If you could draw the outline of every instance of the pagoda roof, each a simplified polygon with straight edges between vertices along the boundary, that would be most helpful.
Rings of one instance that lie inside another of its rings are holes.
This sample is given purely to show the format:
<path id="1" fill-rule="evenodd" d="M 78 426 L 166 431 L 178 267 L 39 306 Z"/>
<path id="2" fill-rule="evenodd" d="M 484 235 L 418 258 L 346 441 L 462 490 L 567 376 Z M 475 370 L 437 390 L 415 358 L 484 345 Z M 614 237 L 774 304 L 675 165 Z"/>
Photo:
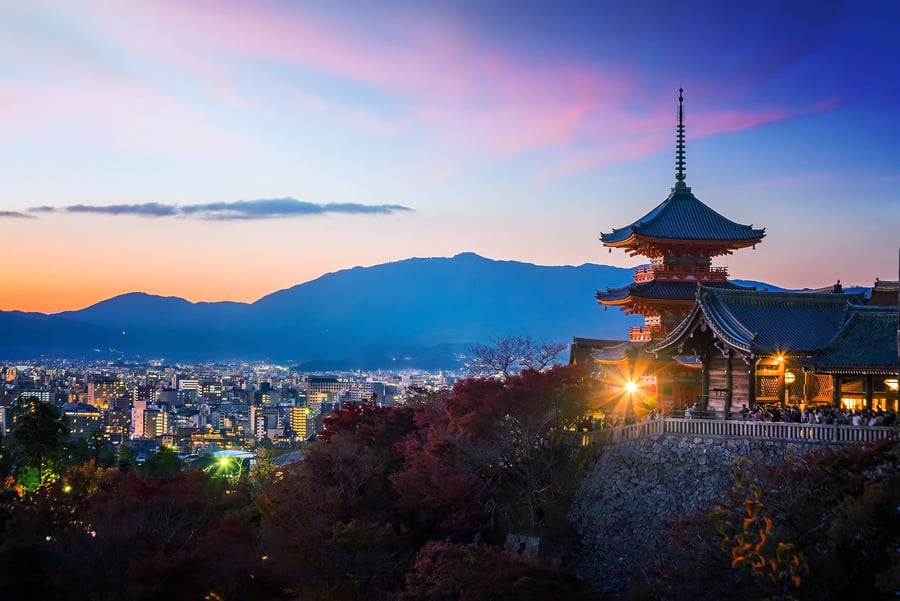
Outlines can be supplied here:
<path id="1" fill-rule="evenodd" d="M 718 243 L 740 248 L 758 243 L 765 235 L 765 228 L 755 229 L 750 225 L 742 225 L 726 218 L 700 201 L 683 182 L 678 182 L 666 199 L 654 209 L 636 221 L 622 228 L 613 229 L 611 233 L 602 233 L 600 239 L 607 246 L 631 246 L 641 239 L 703 243 Z"/>
<path id="2" fill-rule="evenodd" d="M 653 352 L 664 354 L 681 354 L 680 349 L 697 329 L 707 329 L 725 346 L 746 354 L 782 354 L 807 355 L 823 348 L 833 339 L 844 323 L 850 306 L 864 305 L 864 294 L 753 291 L 717 288 L 700 284 L 697 289 L 696 301 L 688 317 L 663 340 L 653 346 Z"/>
<path id="3" fill-rule="evenodd" d="M 847 318 L 841 328 L 828 344 L 811 358 L 803 362 L 804 367 L 817 373 L 834 374 L 880 374 L 889 375 L 897 373 L 897 347 L 898 309 L 875 306 L 851 306 L 847 313 Z"/>
<path id="4" fill-rule="evenodd" d="M 679 301 L 691 301 L 695 299 L 700 282 L 696 280 L 673 281 L 669 280 L 653 280 L 648 282 L 637 283 L 633 282 L 625 286 L 614 288 L 609 288 L 604 292 L 598 290 L 595 295 L 600 304 L 620 304 L 630 298 L 640 298 Z M 703 285 L 712 288 L 751 290 L 726 280 L 721 282 L 709 282 Z"/>

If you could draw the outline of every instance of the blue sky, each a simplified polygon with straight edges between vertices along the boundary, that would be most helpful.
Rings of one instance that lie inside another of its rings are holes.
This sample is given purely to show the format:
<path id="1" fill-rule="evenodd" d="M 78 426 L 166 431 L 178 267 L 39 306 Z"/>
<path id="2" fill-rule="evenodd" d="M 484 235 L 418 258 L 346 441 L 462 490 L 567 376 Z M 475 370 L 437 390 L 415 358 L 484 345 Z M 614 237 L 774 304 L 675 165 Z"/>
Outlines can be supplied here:
<path id="1" fill-rule="evenodd" d="M 900 139 L 900 46 L 895 32 L 900 2 L 563 2 L 314 2 L 37 0 L 0 6 L 0 156 L 3 166 L 0 250 L 7 259 L 0 308 L 51 312 L 76 309 L 120 293 L 137 290 L 198 300 L 249 300 L 346 267 L 472 251 L 491 258 L 549 265 L 592 263 L 633 266 L 641 260 L 603 249 L 598 235 L 632 222 L 662 201 L 673 184 L 677 88 L 685 87 L 687 180 L 697 197 L 732 220 L 767 228 L 763 244 L 718 261 L 736 278 L 761 280 L 791 288 L 898 278 Z"/>

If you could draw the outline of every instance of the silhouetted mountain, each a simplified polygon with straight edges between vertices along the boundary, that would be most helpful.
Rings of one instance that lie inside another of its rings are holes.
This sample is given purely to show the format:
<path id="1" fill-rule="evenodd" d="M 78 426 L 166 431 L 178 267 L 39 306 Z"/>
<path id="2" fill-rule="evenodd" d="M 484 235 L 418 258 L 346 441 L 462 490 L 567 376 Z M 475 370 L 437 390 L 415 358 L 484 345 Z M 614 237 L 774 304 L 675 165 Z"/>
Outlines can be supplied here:
<path id="1" fill-rule="evenodd" d="M 475 342 L 487 342 L 491 336 L 528 335 L 537 340 L 568 342 L 574 336 L 623 339 L 629 326 L 639 322 L 616 311 L 603 312 L 594 299 L 595 289 L 629 283 L 633 270 L 597 265 L 547 267 L 511 261 L 494 261 L 467 252 L 451 258 L 417 258 L 365 268 L 359 267 L 328 274 L 315 280 L 270 294 L 253 303 L 192 303 L 179 298 L 132 293 L 111 298 L 81 310 L 50 315 L 0 312 L 0 357 L 22 358 L 40 355 L 87 356 L 103 353 L 188 360 L 259 359 L 286 361 L 309 366 L 350 366 L 359 368 L 448 366 L 453 356 Z"/>

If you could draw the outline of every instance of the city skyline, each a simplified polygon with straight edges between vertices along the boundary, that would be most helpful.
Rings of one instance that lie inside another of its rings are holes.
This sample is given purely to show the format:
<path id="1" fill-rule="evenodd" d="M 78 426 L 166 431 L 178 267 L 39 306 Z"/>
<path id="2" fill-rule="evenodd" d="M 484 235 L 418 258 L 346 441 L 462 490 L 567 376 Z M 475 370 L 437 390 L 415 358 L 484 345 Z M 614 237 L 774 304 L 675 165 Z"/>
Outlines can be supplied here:
<path id="1" fill-rule="evenodd" d="M 663 201 L 675 181 L 675 119 L 679 87 L 685 90 L 687 182 L 699 199 L 733 221 L 767 229 L 761 245 L 718 260 L 735 277 L 795 288 L 825 286 L 839 279 L 850 286 L 897 278 L 900 168 L 895 147 L 900 128 L 898 79 L 891 75 L 900 55 L 893 33 L 900 6 L 892 2 L 759 4 L 745 9 L 705 1 L 679 11 L 669 3 L 570 3 L 553 7 L 531 2 L 331 3 L 326 7 L 282 2 L 136 2 L 125 4 L 44 0 L 0 9 L 0 109 L 4 191 L 0 220 L 0 250 L 7 259 L 0 310 L 56 312 L 81 308 L 133 290 L 197 301 L 251 301 L 337 270 L 418 257 L 452 256 L 462 252 L 545 265 L 638 265 L 642 260 L 602 248 L 600 233 L 627 225 Z"/>

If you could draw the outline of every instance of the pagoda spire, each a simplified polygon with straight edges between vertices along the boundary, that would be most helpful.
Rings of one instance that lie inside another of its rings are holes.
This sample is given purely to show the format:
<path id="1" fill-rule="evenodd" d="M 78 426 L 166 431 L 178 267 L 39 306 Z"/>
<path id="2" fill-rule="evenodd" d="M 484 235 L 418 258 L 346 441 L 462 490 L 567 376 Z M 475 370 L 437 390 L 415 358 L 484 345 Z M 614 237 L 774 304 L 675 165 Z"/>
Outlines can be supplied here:
<path id="1" fill-rule="evenodd" d="M 685 152 L 684 129 L 683 89 L 679 87 L 679 94 L 677 136 L 676 165 L 677 169 L 676 174 L 676 187 L 680 188 L 685 186 L 684 181 L 686 176 L 685 169 Z"/>

